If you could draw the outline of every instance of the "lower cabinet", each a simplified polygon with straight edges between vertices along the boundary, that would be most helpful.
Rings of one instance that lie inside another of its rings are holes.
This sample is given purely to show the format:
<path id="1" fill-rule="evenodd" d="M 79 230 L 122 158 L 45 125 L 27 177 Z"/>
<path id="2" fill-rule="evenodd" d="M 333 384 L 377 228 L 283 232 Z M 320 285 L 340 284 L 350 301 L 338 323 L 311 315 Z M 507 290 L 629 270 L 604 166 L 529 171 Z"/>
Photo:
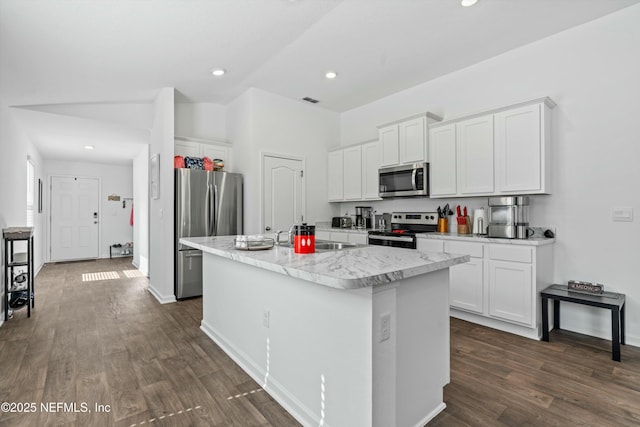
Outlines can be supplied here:
<path id="1" fill-rule="evenodd" d="M 368 244 L 368 233 L 355 233 L 344 231 L 317 230 L 315 234 L 316 240 L 325 240 L 337 242 L 349 243 L 364 244 Z"/>
<path id="2" fill-rule="evenodd" d="M 446 240 L 443 246 L 443 252 L 470 255 L 470 262 L 451 267 L 449 279 L 451 316 L 469 321 L 535 339 L 539 339 L 541 335 L 541 314 L 539 292 L 553 282 L 553 244 L 535 246 L 526 245 L 452 241 Z M 438 243 L 442 245 L 443 241 L 436 239 L 418 239 L 418 249 L 427 250 L 425 247 L 437 248 Z"/>
<path id="3" fill-rule="evenodd" d="M 483 258 L 484 248 L 483 244 L 460 242 L 447 242 L 445 245 L 445 252 L 470 255 L 470 261 L 464 264 L 460 264 L 450 268 L 450 306 L 476 313 L 483 314 L 485 305 L 484 302 L 485 287 L 484 272 L 485 271 Z"/>
<path id="4" fill-rule="evenodd" d="M 533 287 L 532 272 L 532 265 L 528 263 L 521 263 L 505 261 L 489 260 L 489 315 L 494 317 L 527 325 L 532 325 L 533 298 L 538 298 L 532 291 Z"/>

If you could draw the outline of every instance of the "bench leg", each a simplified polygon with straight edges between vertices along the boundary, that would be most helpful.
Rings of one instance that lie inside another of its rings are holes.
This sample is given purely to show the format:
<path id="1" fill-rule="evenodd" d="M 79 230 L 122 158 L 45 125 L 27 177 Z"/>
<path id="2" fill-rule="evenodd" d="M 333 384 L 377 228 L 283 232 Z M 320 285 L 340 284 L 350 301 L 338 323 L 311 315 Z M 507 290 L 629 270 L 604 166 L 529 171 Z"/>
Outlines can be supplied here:
<path id="1" fill-rule="evenodd" d="M 549 332 L 548 311 L 548 298 L 544 296 L 542 296 L 542 340 L 546 342 L 549 342 Z"/>
<path id="2" fill-rule="evenodd" d="M 553 325 L 554 329 L 560 329 L 560 301 L 558 300 L 554 300 L 554 321 Z"/>
<path id="3" fill-rule="evenodd" d="M 621 344 L 625 345 L 625 305 L 627 304 L 623 304 L 620 311 L 620 315 L 621 333 Z"/>
<path id="4" fill-rule="evenodd" d="M 620 362 L 621 359 L 620 354 L 620 312 L 618 308 L 611 309 L 612 327 L 612 360 Z"/>

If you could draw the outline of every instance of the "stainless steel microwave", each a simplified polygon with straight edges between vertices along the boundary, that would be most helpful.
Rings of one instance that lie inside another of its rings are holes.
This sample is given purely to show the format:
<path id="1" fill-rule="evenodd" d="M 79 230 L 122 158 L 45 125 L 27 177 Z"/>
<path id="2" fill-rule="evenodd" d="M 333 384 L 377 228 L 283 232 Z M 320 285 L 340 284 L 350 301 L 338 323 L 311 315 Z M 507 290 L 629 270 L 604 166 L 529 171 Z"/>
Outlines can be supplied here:
<path id="1" fill-rule="evenodd" d="M 425 162 L 412 164 L 382 168 L 379 169 L 379 197 L 386 197 L 424 196 L 429 196 L 429 164 Z"/>

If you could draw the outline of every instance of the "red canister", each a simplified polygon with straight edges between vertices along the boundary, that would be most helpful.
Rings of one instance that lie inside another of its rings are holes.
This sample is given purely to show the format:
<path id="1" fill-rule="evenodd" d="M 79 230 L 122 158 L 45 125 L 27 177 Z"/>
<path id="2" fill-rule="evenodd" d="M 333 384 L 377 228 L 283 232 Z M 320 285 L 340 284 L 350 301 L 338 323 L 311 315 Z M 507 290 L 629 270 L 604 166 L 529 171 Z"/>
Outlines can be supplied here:
<path id="1" fill-rule="evenodd" d="M 315 253 L 315 226 L 309 225 L 302 223 L 302 224 L 294 226 L 294 252 L 304 254 L 311 253 Z"/>

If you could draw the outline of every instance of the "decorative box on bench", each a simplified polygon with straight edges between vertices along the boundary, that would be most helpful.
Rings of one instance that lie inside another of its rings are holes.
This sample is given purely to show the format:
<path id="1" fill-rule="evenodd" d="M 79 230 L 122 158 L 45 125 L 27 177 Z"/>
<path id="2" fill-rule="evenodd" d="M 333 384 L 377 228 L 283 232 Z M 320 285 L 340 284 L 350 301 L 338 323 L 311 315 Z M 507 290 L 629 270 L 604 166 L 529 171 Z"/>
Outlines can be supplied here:
<path id="1" fill-rule="evenodd" d="M 588 282 L 579 281 L 573 280 L 568 280 L 568 290 L 573 291 L 589 293 L 594 294 L 604 294 L 604 284 L 595 284 Z"/>

